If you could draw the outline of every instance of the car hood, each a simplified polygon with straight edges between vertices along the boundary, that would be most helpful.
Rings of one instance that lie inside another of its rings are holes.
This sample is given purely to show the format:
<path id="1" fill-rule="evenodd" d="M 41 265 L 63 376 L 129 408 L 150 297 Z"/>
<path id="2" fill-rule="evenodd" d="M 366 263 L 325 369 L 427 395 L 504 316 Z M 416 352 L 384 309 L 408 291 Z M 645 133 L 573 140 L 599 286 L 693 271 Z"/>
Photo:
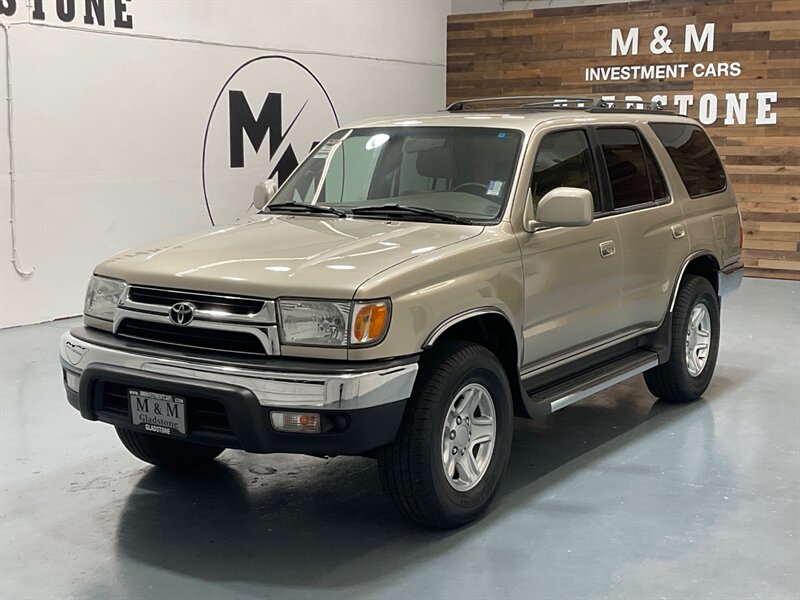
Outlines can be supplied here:
<path id="1" fill-rule="evenodd" d="M 407 260 L 417 258 L 445 246 L 479 235 L 484 228 L 478 226 L 438 223 L 404 222 L 367 219 L 340 219 L 323 216 L 256 216 L 246 223 L 208 230 L 199 234 L 167 240 L 161 243 L 122 251 L 99 265 L 95 270 L 96 274 L 125 280 L 130 283 L 170 288 L 264 297 L 295 296 L 327 298 L 351 298 L 361 283 L 384 270 Z"/>

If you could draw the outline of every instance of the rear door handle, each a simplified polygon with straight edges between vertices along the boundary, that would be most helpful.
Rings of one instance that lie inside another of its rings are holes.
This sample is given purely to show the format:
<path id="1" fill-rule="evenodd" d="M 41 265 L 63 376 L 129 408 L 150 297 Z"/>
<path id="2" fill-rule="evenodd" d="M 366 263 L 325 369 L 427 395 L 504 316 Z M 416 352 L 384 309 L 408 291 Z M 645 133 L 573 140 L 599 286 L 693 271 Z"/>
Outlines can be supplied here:
<path id="1" fill-rule="evenodd" d="M 616 250 L 614 240 L 609 240 L 600 243 L 599 248 L 601 257 L 606 258 L 614 255 Z"/>
<path id="2" fill-rule="evenodd" d="M 685 229 L 682 223 L 677 224 L 672 224 L 671 229 L 673 238 L 678 239 L 685 237 Z"/>

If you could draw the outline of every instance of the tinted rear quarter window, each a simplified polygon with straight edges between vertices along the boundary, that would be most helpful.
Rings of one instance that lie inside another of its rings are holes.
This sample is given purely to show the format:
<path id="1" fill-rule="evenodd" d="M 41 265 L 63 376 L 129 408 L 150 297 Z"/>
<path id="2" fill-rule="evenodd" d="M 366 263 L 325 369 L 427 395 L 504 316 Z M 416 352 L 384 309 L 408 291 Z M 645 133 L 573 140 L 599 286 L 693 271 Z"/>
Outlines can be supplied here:
<path id="1" fill-rule="evenodd" d="M 651 182 L 653 195 L 653 198 L 657 201 L 664 199 L 667 195 L 666 187 L 664 182 L 663 177 L 650 148 L 647 145 L 643 146 L 647 167 Z"/>
<path id="2" fill-rule="evenodd" d="M 693 198 L 723 191 L 726 187 L 726 179 L 722 163 L 706 133 L 698 126 L 681 123 L 650 123 L 650 126 L 666 149 L 674 164 L 689 194 Z"/>

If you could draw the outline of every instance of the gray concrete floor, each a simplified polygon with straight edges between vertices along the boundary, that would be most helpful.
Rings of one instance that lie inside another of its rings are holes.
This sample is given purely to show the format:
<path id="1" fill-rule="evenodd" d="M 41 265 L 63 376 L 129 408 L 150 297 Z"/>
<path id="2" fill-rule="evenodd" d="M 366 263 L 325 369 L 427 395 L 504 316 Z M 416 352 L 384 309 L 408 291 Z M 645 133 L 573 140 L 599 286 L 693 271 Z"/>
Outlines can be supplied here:
<path id="1" fill-rule="evenodd" d="M 5 598 L 547 598 L 798 598 L 800 591 L 799 441 L 800 435 L 800 284 L 747 279 L 739 292 L 724 303 L 722 346 L 715 378 L 704 399 L 686 407 L 655 403 L 639 377 L 539 421 L 517 421 L 511 462 L 500 492 L 487 517 L 464 529 L 445 533 L 422 530 L 397 517 L 381 492 L 373 461 L 355 458 L 319 459 L 281 455 L 258 456 L 227 450 L 217 468 L 203 478 L 170 476 L 143 465 L 123 450 L 110 426 L 83 421 L 65 402 L 57 359 L 57 338 L 74 320 L 0 331 L 0 437 L 1 465 L 0 597 Z"/>

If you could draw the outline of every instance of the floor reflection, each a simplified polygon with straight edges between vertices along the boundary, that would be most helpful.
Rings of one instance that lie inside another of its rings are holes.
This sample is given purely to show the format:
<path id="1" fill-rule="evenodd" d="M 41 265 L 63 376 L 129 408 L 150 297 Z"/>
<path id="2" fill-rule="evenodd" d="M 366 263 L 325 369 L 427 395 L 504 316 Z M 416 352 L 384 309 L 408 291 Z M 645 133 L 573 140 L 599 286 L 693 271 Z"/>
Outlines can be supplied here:
<path id="1" fill-rule="evenodd" d="M 684 406 L 669 406 L 654 400 L 637 380 L 540 420 L 517 420 L 511 460 L 502 488 L 489 514 L 478 523 L 455 532 L 434 532 L 415 527 L 396 515 L 380 489 L 375 463 L 368 459 L 342 457 L 329 460 L 280 456 L 253 456 L 233 451 L 202 476 L 174 474 L 151 468 L 136 485 L 121 514 L 117 542 L 118 551 L 143 563 L 211 581 L 244 581 L 328 588 L 388 577 L 399 568 L 455 546 L 509 515 L 571 473 L 601 460 L 616 447 L 690 417 L 699 427 L 677 429 L 688 438 L 680 446 L 689 454 L 699 455 L 701 464 L 712 463 L 713 446 L 704 442 L 713 436 L 713 416 L 706 400 Z M 611 469 L 636 469 L 642 466 L 612 464 Z"/>

